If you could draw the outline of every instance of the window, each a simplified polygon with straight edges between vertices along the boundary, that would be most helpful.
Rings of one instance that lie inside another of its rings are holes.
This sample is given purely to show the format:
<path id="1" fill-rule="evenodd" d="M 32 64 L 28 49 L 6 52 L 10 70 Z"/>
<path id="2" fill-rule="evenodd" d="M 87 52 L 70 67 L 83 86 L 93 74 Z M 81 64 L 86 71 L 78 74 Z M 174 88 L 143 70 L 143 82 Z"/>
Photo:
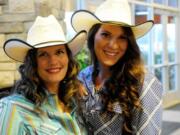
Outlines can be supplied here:
<path id="1" fill-rule="evenodd" d="M 178 0 L 168 0 L 168 6 L 174 7 L 178 7 Z"/>
<path id="2" fill-rule="evenodd" d="M 176 44 L 175 34 L 176 32 L 175 28 L 176 26 L 175 21 L 175 17 L 173 16 L 167 16 L 168 20 L 167 18 L 167 40 L 168 56 L 168 60 L 169 64 L 171 64 L 171 66 L 169 66 L 168 72 L 169 76 L 168 74 L 169 78 L 169 90 L 175 90 L 176 88 L 175 89 L 176 82 L 177 82 L 175 78 L 176 78 L 176 69 L 175 60 L 176 62 L 175 55 L 176 51 L 175 53 L 176 48 L 175 50 Z"/>
<path id="3" fill-rule="evenodd" d="M 176 45 L 177 47 L 177 41 L 176 37 L 178 25 L 177 27 L 177 16 L 176 12 L 172 12 L 171 10 L 168 11 L 168 8 L 165 10 L 158 7 L 149 6 L 145 4 L 141 4 L 133 3 L 133 2 L 131 3 L 134 15 L 134 20 L 135 24 L 141 23 L 147 20 L 153 19 L 154 21 L 154 26 L 150 32 L 141 38 L 137 40 L 139 46 L 142 53 L 143 58 L 147 67 L 151 70 L 162 83 L 165 90 L 166 91 L 174 91 L 178 89 L 177 86 L 177 77 L 177 70 L 179 66 L 176 59 L 177 53 Z M 171 6 L 169 9 L 173 6 L 174 7 L 178 6 L 178 1 L 158 0 L 154 0 L 155 3 L 163 5 L 165 4 Z"/>
<path id="4" fill-rule="evenodd" d="M 157 14 L 154 15 L 154 20 L 155 24 L 153 29 L 154 33 L 153 36 L 154 34 L 153 48 L 154 46 L 153 53 L 154 59 L 153 63 L 156 64 L 162 64 L 163 56 L 162 57 L 163 53 L 163 27 L 161 19 L 161 15 Z"/>
<path id="5" fill-rule="evenodd" d="M 175 17 L 171 16 L 168 16 L 167 32 L 167 38 L 168 52 L 168 56 L 169 62 L 175 62 Z"/>
<path id="6" fill-rule="evenodd" d="M 149 36 L 150 36 L 148 32 L 147 34 L 142 37 L 144 38 L 139 38 L 137 41 L 138 44 L 142 53 L 142 56 L 146 65 L 148 64 L 149 55 L 150 45 L 149 47 L 150 43 L 150 39 Z M 149 11 L 148 13 L 148 8 L 144 6 L 139 5 L 135 5 L 135 24 L 139 24 L 144 22 L 147 21 L 148 15 Z"/>
<path id="7" fill-rule="evenodd" d="M 154 2 L 159 4 L 163 4 L 163 0 L 154 0 Z"/>

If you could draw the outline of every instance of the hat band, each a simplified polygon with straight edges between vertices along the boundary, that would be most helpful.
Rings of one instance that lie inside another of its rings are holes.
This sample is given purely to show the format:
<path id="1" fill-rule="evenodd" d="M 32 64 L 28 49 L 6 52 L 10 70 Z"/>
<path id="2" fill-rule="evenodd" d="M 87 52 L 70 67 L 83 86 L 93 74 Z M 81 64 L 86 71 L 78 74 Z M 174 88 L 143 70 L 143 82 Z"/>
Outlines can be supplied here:
<path id="1" fill-rule="evenodd" d="M 46 44 L 56 44 L 54 43 L 61 44 L 66 44 L 66 42 L 61 40 L 56 40 L 58 41 L 50 41 L 39 43 L 34 45 L 34 47 L 40 46 Z"/>

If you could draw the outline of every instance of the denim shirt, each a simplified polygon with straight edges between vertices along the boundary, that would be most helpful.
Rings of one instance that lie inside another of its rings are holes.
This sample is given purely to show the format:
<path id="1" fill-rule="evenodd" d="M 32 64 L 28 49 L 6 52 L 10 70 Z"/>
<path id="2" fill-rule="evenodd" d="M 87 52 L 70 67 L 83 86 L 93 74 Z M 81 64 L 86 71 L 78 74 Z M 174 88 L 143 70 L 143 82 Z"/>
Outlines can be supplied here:
<path id="1" fill-rule="evenodd" d="M 82 110 L 82 114 L 84 121 L 85 122 L 87 126 L 88 132 L 94 135 L 106 135 L 104 134 L 113 135 L 121 135 L 122 133 L 122 129 L 123 119 L 121 107 L 119 103 L 115 102 L 111 104 L 111 111 L 106 111 L 104 116 L 99 115 L 99 113 L 103 108 L 103 104 L 101 104 L 101 98 L 97 92 L 95 91 L 95 87 L 92 81 L 92 76 L 93 66 L 90 66 L 80 72 L 79 77 L 79 78 L 87 89 L 88 95 L 82 98 L 81 104 Z M 145 77 L 142 89 L 139 92 L 142 109 L 142 111 L 138 110 L 134 110 L 134 114 L 132 122 L 133 132 L 133 134 L 140 135 L 160 135 L 161 133 L 162 119 L 162 97 L 163 89 L 161 84 L 155 76 L 149 72 L 145 73 Z"/>

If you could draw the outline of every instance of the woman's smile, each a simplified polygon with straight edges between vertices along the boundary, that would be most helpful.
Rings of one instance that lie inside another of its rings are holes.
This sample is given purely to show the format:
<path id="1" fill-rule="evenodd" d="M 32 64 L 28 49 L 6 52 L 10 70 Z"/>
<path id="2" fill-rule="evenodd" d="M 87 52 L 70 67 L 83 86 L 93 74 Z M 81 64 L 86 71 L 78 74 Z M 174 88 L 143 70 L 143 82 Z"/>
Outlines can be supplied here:
<path id="1" fill-rule="evenodd" d="M 104 50 L 104 54 L 111 57 L 114 57 L 118 55 L 118 51 L 116 51 Z"/>
<path id="2" fill-rule="evenodd" d="M 66 74 L 68 69 L 68 63 L 69 61 L 67 53 L 65 47 L 65 45 L 60 45 L 62 46 L 55 46 L 51 47 L 43 48 L 38 49 L 37 61 L 38 65 L 38 73 L 42 80 L 47 84 L 51 82 L 52 83 L 56 84 L 62 81 Z"/>
<path id="3" fill-rule="evenodd" d="M 45 70 L 49 73 L 57 73 L 61 72 L 61 69 L 63 68 L 57 67 L 53 68 L 49 68 Z"/>
<path id="4" fill-rule="evenodd" d="M 124 38 L 125 36 L 123 28 L 119 26 L 113 25 L 109 25 L 103 24 L 99 29 L 96 34 L 95 37 L 94 41 L 95 43 L 94 49 L 95 49 L 96 56 L 99 62 L 100 63 L 105 66 L 112 66 L 117 63 L 118 60 L 122 58 L 126 51 L 128 46 L 128 43 L 126 38 Z"/>

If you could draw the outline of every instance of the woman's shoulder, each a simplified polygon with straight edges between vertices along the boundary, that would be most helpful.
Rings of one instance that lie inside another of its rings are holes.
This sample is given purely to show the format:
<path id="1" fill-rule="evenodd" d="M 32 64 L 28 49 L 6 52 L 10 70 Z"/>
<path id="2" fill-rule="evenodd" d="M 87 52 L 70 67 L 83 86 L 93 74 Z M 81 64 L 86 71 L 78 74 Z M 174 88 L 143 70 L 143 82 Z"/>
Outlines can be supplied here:
<path id="1" fill-rule="evenodd" d="M 163 92 L 163 87 L 161 82 L 151 71 L 147 71 L 145 74 L 144 83 L 143 82 L 142 92 L 147 94 L 154 93 L 160 97 L 162 96 Z"/>
<path id="2" fill-rule="evenodd" d="M 21 100 L 26 101 L 25 97 L 19 94 L 11 94 L 11 95 L 4 97 L 0 100 L 2 102 L 10 102 L 17 101 Z"/>
<path id="3" fill-rule="evenodd" d="M 151 82 L 155 82 L 161 84 L 160 80 L 157 78 L 155 74 L 148 70 L 147 70 L 145 74 L 145 76 L 144 81 L 148 83 Z"/>
<path id="4" fill-rule="evenodd" d="M 10 107 L 14 107 L 17 106 L 15 107 L 26 108 L 28 105 L 28 108 L 33 108 L 33 104 L 23 96 L 18 94 L 14 94 L 10 95 L 1 99 L 0 102 L 0 104 L 4 106 L 4 107 L 7 106 L 10 108 Z"/>

